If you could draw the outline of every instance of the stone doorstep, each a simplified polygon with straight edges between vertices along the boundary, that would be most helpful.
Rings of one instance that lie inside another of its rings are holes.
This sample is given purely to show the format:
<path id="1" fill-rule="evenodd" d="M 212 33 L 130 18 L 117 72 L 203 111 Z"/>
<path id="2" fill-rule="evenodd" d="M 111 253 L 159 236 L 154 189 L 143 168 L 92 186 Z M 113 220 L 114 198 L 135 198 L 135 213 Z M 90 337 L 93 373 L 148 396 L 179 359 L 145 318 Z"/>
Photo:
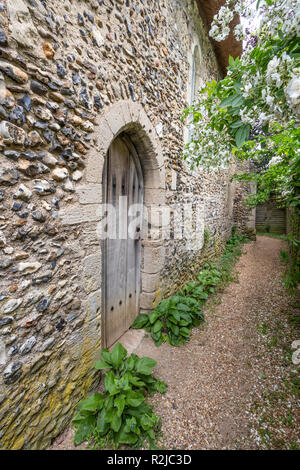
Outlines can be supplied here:
<path id="1" fill-rule="evenodd" d="M 119 342 L 123 345 L 128 352 L 128 356 L 131 354 L 138 348 L 142 341 L 146 332 L 144 329 L 130 329 L 124 333 L 109 349 L 111 351 L 114 346 Z"/>

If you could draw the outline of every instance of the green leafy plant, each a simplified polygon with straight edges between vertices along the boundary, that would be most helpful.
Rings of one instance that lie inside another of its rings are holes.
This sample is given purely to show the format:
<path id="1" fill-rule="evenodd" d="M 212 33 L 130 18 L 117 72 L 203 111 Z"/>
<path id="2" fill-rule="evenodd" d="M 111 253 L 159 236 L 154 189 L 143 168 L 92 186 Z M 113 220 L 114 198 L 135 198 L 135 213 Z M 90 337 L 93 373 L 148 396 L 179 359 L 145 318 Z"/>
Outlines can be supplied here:
<path id="1" fill-rule="evenodd" d="M 111 351 L 103 349 L 101 353 L 102 359 L 95 364 L 96 370 L 106 370 L 104 383 L 105 389 L 105 394 L 96 393 L 81 401 L 78 406 L 77 412 L 71 424 L 77 429 L 74 439 L 75 446 L 94 436 L 96 441 L 111 443 L 116 449 L 122 444 L 139 446 L 146 441 L 153 448 L 157 432 L 160 430 L 160 418 L 154 414 L 152 409 L 146 402 L 147 393 L 152 395 L 156 392 L 164 393 L 167 387 L 165 383 L 155 378 L 152 374 L 152 368 L 156 365 L 156 361 L 147 357 L 139 357 L 133 353 L 127 357 L 127 350 L 118 342 Z"/>
<path id="2" fill-rule="evenodd" d="M 132 326 L 134 329 L 144 328 L 151 334 L 156 346 L 160 346 L 165 341 L 174 346 L 178 346 L 185 343 L 190 338 L 190 331 L 193 326 L 198 326 L 204 318 L 199 301 L 193 297 L 189 297 L 177 294 L 167 299 L 162 300 L 156 308 L 150 315 L 142 314 L 137 317 Z"/>
<path id="3" fill-rule="evenodd" d="M 204 304 L 208 298 L 209 294 L 206 292 L 205 287 L 201 285 L 196 281 L 192 281 L 188 283 L 179 291 L 180 296 L 181 295 L 185 295 L 188 297 L 194 298 L 196 300 L 201 304 Z"/>
<path id="4" fill-rule="evenodd" d="M 206 263 L 203 270 L 198 274 L 197 279 L 199 287 L 203 289 L 206 293 L 211 294 L 215 293 L 215 287 L 219 284 L 222 275 L 221 270 L 215 263 Z"/>

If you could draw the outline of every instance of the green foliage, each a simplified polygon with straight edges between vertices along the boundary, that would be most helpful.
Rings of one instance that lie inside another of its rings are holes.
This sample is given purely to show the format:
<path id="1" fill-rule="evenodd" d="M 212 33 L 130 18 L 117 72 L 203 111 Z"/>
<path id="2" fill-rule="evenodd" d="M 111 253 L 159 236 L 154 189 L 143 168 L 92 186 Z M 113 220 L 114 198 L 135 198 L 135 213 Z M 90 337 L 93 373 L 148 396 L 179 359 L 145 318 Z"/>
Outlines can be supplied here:
<path id="1" fill-rule="evenodd" d="M 195 280 L 188 283 L 175 295 L 167 299 L 163 299 L 156 308 L 150 315 L 142 314 L 137 317 L 132 326 L 135 329 L 145 328 L 147 332 L 150 332 L 156 346 L 160 346 L 163 342 L 167 342 L 173 346 L 178 346 L 187 342 L 190 337 L 190 331 L 194 326 L 198 326 L 205 321 L 201 307 L 206 301 L 210 295 L 216 293 L 216 287 L 221 284 L 231 280 L 231 272 L 234 262 L 241 253 L 239 246 L 247 241 L 246 237 L 235 233 L 235 228 L 233 228 L 233 233 L 231 238 L 227 242 L 223 254 L 217 263 L 206 263 L 204 267 Z"/>
<path id="2" fill-rule="evenodd" d="M 247 141 L 241 150 L 233 150 L 238 159 L 243 160 L 250 159 L 256 162 L 257 168 L 255 172 L 247 174 L 237 174 L 232 177 L 238 181 L 255 182 L 257 187 L 257 192 L 249 196 L 245 203 L 250 207 L 254 207 L 265 202 L 275 195 L 278 205 L 284 207 L 300 207 L 300 163 L 299 154 L 300 128 L 294 120 L 284 126 L 273 123 L 272 133 L 257 135 L 255 140 Z M 268 165 L 275 155 L 277 163 Z"/>
<path id="3" fill-rule="evenodd" d="M 282 264 L 287 264 L 289 259 L 289 256 L 287 252 L 283 250 L 280 250 L 280 260 Z"/>
<path id="4" fill-rule="evenodd" d="M 219 168 L 232 161 L 250 161 L 252 169 L 250 173 L 240 173 L 233 176 L 236 180 L 256 183 L 256 192 L 248 197 L 245 202 L 250 207 L 256 207 L 275 195 L 278 206 L 294 209 L 298 214 L 298 225 L 300 218 L 300 161 L 299 144 L 300 140 L 299 111 L 299 90 L 300 40 L 297 34 L 297 27 L 292 27 L 288 35 L 286 28 L 296 16 L 296 2 L 266 0 L 257 2 L 257 9 L 261 8 L 260 15 L 260 25 L 250 40 L 252 45 L 245 48 L 240 58 L 230 58 L 226 76 L 218 82 L 214 80 L 204 86 L 199 92 L 199 99 L 184 111 L 183 118 L 189 117 L 189 125 L 193 125 L 193 140 L 186 145 L 182 155 L 192 166 L 199 165 L 204 169 Z M 290 264 L 285 274 L 285 282 L 288 289 L 296 289 L 300 281 L 300 266 L 299 257 L 300 237 L 292 229 L 289 234 L 290 256 Z M 231 9 L 236 2 L 228 2 Z"/>
<path id="5" fill-rule="evenodd" d="M 118 342 L 111 351 L 103 349 L 101 353 L 102 359 L 95 364 L 96 370 L 106 370 L 104 383 L 105 389 L 105 394 L 96 393 L 81 401 L 78 406 L 77 412 L 71 424 L 77 429 L 74 439 L 75 446 L 92 437 L 97 442 L 105 444 L 112 444 L 116 449 L 121 444 L 140 446 L 146 441 L 153 448 L 156 435 L 160 428 L 160 418 L 154 414 L 152 409 L 146 402 L 146 394 L 152 395 L 156 392 L 165 393 L 167 385 L 152 375 L 152 368 L 156 365 L 156 361 L 147 357 L 141 358 L 134 354 L 127 357 L 127 350 Z"/>
<path id="6" fill-rule="evenodd" d="M 289 262 L 287 267 L 284 273 L 284 279 L 283 281 L 288 291 L 292 293 L 296 293 L 298 289 L 300 282 L 300 209 L 297 207 L 293 207 L 290 209 L 289 220 L 289 232 L 287 237 L 289 248 Z"/>
<path id="7" fill-rule="evenodd" d="M 149 315 L 139 315 L 133 324 L 131 328 L 144 328 L 151 334 L 156 346 L 160 346 L 165 341 L 174 346 L 178 346 L 185 343 L 190 338 L 190 331 L 193 326 L 197 326 L 205 319 L 201 310 L 201 305 L 196 295 L 188 297 L 184 295 L 184 291 L 167 299 L 162 300 L 153 312 Z M 204 291 L 201 290 L 200 297 L 204 295 Z"/>
<path id="8" fill-rule="evenodd" d="M 232 237 L 227 240 L 225 248 L 223 254 L 220 259 L 218 264 L 219 264 L 221 271 L 221 277 L 220 284 L 225 284 L 235 279 L 232 275 L 232 270 L 234 265 L 236 261 L 242 253 L 241 249 L 241 245 L 249 241 L 245 236 L 241 234 L 236 234 L 234 226 L 233 233 Z"/>

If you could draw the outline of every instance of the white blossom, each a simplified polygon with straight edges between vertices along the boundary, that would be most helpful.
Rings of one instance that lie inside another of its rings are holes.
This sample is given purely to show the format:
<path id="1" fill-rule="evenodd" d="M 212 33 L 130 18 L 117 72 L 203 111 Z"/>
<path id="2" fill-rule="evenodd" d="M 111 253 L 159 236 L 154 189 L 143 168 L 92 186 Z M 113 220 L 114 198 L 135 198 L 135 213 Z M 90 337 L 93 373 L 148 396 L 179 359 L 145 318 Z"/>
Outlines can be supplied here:
<path id="1" fill-rule="evenodd" d="M 293 77 L 289 82 L 286 88 L 286 94 L 288 98 L 292 105 L 296 105 L 300 103 L 300 77 Z"/>
<path id="2" fill-rule="evenodd" d="M 277 69 L 280 64 L 280 59 L 276 56 L 268 63 L 267 72 L 267 77 L 271 75 L 272 73 L 276 72 Z"/>
<path id="3" fill-rule="evenodd" d="M 284 49 L 264 49 L 266 41 L 270 40 L 274 41 L 281 40 L 282 34 L 288 39 L 300 34 L 299 26 L 300 22 L 300 0 L 278 0 L 270 7 L 263 0 L 260 4 L 260 26 L 256 32 L 258 44 L 254 41 L 244 50 L 240 60 L 240 72 L 241 91 L 244 102 L 235 117 L 246 125 L 250 125 L 252 129 L 270 123 L 271 127 L 275 123 L 285 124 L 293 120 L 300 120 L 300 72 L 296 57 L 287 53 Z M 221 168 L 223 163 L 228 163 L 231 158 L 230 150 L 233 137 L 226 132 L 226 125 L 222 131 L 217 131 L 210 124 L 209 116 L 219 112 L 219 102 L 217 98 L 207 104 L 203 93 L 198 101 L 194 103 L 194 109 L 204 117 L 197 122 L 193 122 L 193 142 L 189 144 L 184 152 L 184 157 L 189 161 L 192 153 L 193 160 L 203 168 Z M 213 20 L 209 35 L 219 42 L 225 40 L 230 31 L 230 23 L 236 14 L 246 18 L 254 12 L 249 6 L 254 0 L 227 0 Z M 268 63 L 262 62 L 252 53 L 255 47 L 267 53 Z M 243 22 L 234 27 L 235 37 L 239 40 L 243 39 Z M 227 74 L 228 80 L 227 89 L 231 92 L 234 83 L 233 72 L 229 70 Z M 281 161 L 277 158 L 270 161 L 269 166 L 273 166 Z"/>
<path id="4" fill-rule="evenodd" d="M 240 41 L 244 38 L 244 34 L 243 27 L 241 24 L 239 24 L 235 26 L 234 31 L 234 35 L 237 40 Z"/>
<path id="5" fill-rule="evenodd" d="M 267 166 L 270 168 L 271 167 L 277 164 L 282 162 L 282 158 L 279 156 L 274 156 L 269 162 Z"/>

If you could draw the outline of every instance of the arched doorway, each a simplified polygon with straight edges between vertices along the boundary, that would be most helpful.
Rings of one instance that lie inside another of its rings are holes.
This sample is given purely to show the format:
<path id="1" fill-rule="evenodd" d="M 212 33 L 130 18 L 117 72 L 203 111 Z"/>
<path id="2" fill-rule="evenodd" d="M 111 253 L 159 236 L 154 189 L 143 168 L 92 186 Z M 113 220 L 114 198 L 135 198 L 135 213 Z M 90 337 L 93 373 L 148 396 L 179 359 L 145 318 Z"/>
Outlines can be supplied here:
<path id="1" fill-rule="evenodd" d="M 137 152 L 128 135 L 122 133 L 113 140 L 108 150 L 103 175 L 103 182 L 104 200 L 107 205 L 107 211 L 112 210 L 108 219 L 108 224 L 114 224 L 114 227 L 107 227 L 108 236 L 103 242 L 103 329 L 104 342 L 107 348 L 117 341 L 129 328 L 139 313 L 141 285 L 141 245 L 142 211 L 144 196 L 144 186 L 142 169 Z"/>

